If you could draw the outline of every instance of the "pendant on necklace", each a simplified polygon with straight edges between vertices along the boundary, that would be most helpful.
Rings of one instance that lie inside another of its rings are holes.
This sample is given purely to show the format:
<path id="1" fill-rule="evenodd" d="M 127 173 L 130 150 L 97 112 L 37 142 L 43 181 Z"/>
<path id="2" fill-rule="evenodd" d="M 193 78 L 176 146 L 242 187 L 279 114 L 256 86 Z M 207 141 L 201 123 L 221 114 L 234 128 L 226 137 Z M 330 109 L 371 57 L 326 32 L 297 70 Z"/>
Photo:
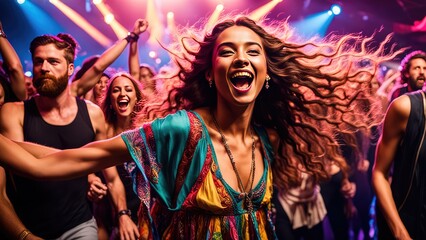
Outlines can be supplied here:
<path id="1" fill-rule="evenodd" d="M 253 211 L 253 204 L 251 198 L 250 199 L 249 194 L 246 193 L 245 195 L 244 202 L 246 210 L 250 213 L 254 212 Z"/>
<path id="2" fill-rule="evenodd" d="M 241 193 L 238 195 L 239 199 L 244 199 L 246 195 L 245 193 Z"/>
<path id="3" fill-rule="evenodd" d="M 241 193 L 238 195 L 239 199 L 242 199 L 243 201 L 243 208 L 249 213 L 251 213 L 253 210 L 253 204 L 251 199 L 248 193 Z"/>

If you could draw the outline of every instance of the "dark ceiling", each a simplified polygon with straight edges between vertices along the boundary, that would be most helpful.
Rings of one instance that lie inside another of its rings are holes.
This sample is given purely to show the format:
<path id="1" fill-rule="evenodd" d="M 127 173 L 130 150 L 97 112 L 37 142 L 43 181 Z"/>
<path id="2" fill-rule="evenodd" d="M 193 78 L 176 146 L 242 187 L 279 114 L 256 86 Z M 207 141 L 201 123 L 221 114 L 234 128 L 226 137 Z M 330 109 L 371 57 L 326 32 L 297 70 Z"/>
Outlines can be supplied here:
<path id="1" fill-rule="evenodd" d="M 378 39 L 383 38 L 387 33 L 395 32 L 394 40 L 400 48 L 410 46 L 414 49 L 421 49 L 426 51 L 426 0 L 343 0 L 339 1 L 329 0 L 284 0 L 275 7 L 268 16 L 271 19 L 284 19 L 290 16 L 290 22 L 300 20 L 314 13 L 326 11 L 332 3 L 338 3 L 342 5 L 343 11 L 341 15 L 335 17 L 328 28 L 328 32 L 334 32 L 340 34 L 355 32 L 369 35 L 381 29 L 376 35 Z M 53 34 L 60 32 L 67 32 L 76 37 L 82 47 L 76 62 L 78 64 L 87 56 L 101 53 L 106 49 L 96 42 L 87 34 L 77 26 L 47 0 L 29 0 L 23 5 L 18 5 L 15 0 L 0 0 L 0 19 L 11 43 L 15 46 L 28 71 L 31 63 L 28 51 L 28 46 L 33 37 L 46 33 Z M 209 16 L 215 4 L 222 0 L 154 0 L 159 4 L 163 14 L 169 11 L 175 12 L 175 18 L 178 25 L 194 24 L 201 18 Z M 104 0 L 119 21 L 125 28 L 130 29 L 137 18 L 145 16 L 147 0 Z M 111 39 L 116 39 L 114 32 L 103 22 L 101 13 L 92 5 L 91 11 L 87 12 L 85 8 L 87 0 L 61 0 L 67 5 L 83 16 L 90 23 Z M 271 0 L 223 0 L 225 7 L 225 12 L 232 12 L 251 11 L 269 2 Z M 34 9 L 41 9 L 41 13 L 34 12 L 26 16 L 22 10 L 25 4 L 32 5 Z M 126 68 L 127 51 L 114 65 Z M 412 26 L 424 19 L 425 27 L 412 31 Z M 44 20 L 42 14 L 46 14 L 50 19 Z"/>

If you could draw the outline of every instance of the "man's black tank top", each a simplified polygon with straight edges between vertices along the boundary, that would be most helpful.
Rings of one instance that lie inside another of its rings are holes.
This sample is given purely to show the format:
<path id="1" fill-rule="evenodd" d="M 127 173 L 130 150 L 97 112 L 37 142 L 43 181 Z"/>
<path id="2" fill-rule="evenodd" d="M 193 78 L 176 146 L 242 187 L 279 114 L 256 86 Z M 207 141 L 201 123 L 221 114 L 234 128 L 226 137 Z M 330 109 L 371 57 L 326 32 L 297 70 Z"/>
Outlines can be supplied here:
<path id="1" fill-rule="evenodd" d="M 90 203 L 86 197 L 88 186 L 87 177 L 82 177 L 71 180 L 61 181 L 38 181 L 14 175 L 8 179 L 8 194 L 18 215 L 28 229 L 36 235 L 48 239 L 57 238 L 68 230 L 92 218 Z M 23 127 L 25 141 L 32 142 L 59 149 L 66 149 L 77 148 L 95 140 L 95 133 L 88 113 L 87 106 L 84 100 L 77 99 L 78 111 L 75 118 L 70 124 L 62 126 L 52 125 L 44 121 L 37 108 L 34 99 L 24 101 L 25 111 Z"/>
<path id="2" fill-rule="evenodd" d="M 426 141 L 422 140 L 426 124 L 426 120 L 424 116 L 424 108 L 422 90 L 414 91 L 406 94 L 410 99 L 411 108 L 409 118 L 407 122 L 405 133 L 395 154 L 392 181 L 391 185 L 392 193 L 399 215 L 411 237 L 416 240 L 419 239 L 426 239 L 426 177 L 424 173 L 426 169 Z M 378 230 L 378 239 L 394 239 L 378 204 L 376 214 Z"/>

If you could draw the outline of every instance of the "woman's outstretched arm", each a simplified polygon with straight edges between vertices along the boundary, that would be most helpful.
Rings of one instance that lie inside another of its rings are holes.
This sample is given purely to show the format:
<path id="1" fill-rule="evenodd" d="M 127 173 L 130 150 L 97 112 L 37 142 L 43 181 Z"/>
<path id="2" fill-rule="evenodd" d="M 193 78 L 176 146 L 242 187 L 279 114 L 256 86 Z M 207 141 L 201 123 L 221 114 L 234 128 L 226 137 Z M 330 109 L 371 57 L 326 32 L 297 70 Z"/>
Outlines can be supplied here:
<path id="1" fill-rule="evenodd" d="M 131 157 L 124 142 L 120 136 L 105 140 L 90 143 L 80 148 L 64 150 L 58 151 L 40 158 L 37 158 L 16 143 L 1 135 L 0 136 L 0 165 L 15 172 L 17 174 L 27 177 L 37 179 L 71 179 L 79 176 L 83 176 L 93 172 L 99 171 L 108 167 L 120 164 L 127 161 L 131 161 Z"/>
<path id="2" fill-rule="evenodd" d="M 119 40 L 113 45 L 104 52 L 95 63 L 95 64 L 86 71 L 81 78 L 76 80 L 72 82 L 71 87 L 71 91 L 74 96 L 81 96 L 88 92 L 98 81 L 102 74 L 122 53 L 130 41 L 125 38 Z M 137 19 L 134 26 L 132 33 L 136 35 L 137 39 L 141 33 L 145 32 L 148 26 L 148 22 L 143 19 Z"/>
<path id="3" fill-rule="evenodd" d="M 25 100 L 27 97 L 27 93 L 25 85 L 25 79 L 22 64 L 17 53 L 11 44 L 5 36 L 0 37 L 0 54 L 3 60 L 7 65 L 8 74 L 11 87 L 14 93 L 19 100 Z M 0 32 L 3 32 L 3 27 L 0 21 Z"/>

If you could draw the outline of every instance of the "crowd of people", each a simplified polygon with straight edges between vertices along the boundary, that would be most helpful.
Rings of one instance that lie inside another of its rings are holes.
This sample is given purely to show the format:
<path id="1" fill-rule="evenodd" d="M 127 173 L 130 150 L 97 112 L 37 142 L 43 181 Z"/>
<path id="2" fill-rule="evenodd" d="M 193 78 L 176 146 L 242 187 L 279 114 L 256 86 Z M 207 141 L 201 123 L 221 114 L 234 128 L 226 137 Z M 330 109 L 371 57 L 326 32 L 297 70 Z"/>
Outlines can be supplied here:
<path id="1" fill-rule="evenodd" d="M 286 21 L 254 20 L 242 15 L 226 16 L 209 30 L 198 27 L 184 27 L 176 38 L 176 43 L 165 47 L 172 59 L 169 65 L 158 70 L 140 61 L 138 39 L 149 27 L 147 20 L 137 19 L 127 37 L 119 40 L 99 55 L 88 57 L 79 68 L 74 65 L 78 43 L 73 36 L 64 33 L 38 36 L 30 44 L 33 67 L 33 79 L 25 76 L 19 58 L 0 23 L 0 51 L 2 58 L 0 82 L 0 234 L 8 239 L 280 239 L 288 240 L 329 239 L 422 239 L 426 237 L 426 201 L 423 194 L 426 182 L 421 172 L 426 166 L 422 161 L 425 147 L 426 99 L 422 90 L 426 79 L 426 52 L 388 47 L 389 37 L 372 49 L 370 37 L 352 34 L 300 40 Z M 128 48 L 128 71 L 117 71 L 109 66 Z M 382 63 L 395 60 L 404 55 L 400 70 L 383 74 L 381 70 Z M 376 203 L 376 214 L 371 214 L 372 203 Z"/>

